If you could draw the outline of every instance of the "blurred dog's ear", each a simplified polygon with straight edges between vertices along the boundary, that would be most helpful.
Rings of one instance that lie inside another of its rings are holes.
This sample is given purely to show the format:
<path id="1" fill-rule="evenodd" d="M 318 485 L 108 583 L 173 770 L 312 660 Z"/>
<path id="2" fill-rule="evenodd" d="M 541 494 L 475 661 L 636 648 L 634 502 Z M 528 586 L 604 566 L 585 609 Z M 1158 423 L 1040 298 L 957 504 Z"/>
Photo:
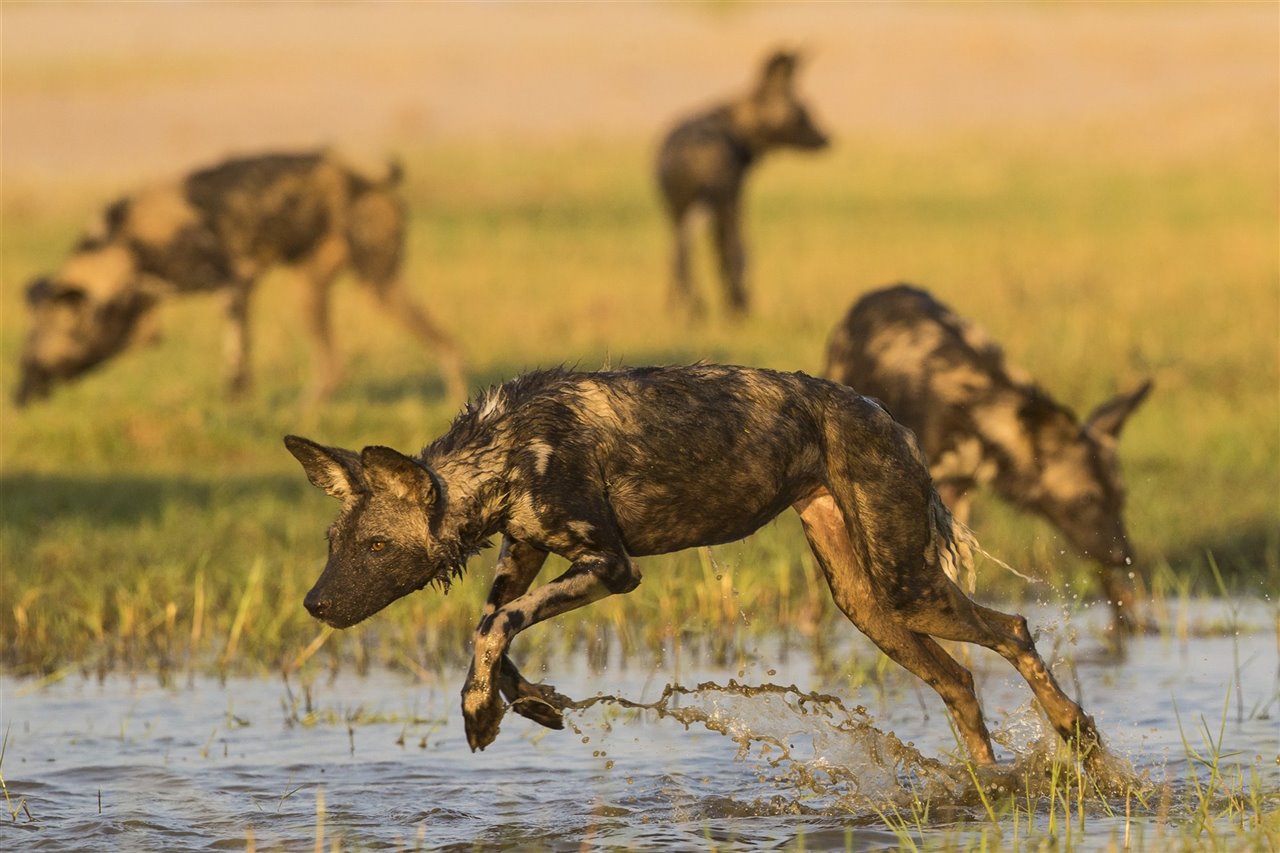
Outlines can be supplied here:
<path id="1" fill-rule="evenodd" d="M 1147 379 L 1134 388 L 1098 406 L 1086 420 L 1084 429 L 1099 437 L 1105 437 L 1112 441 L 1117 440 L 1120 432 L 1130 415 L 1147 397 L 1153 386 L 1152 379 Z"/>
<path id="2" fill-rule="evenodd" d="M 791 91 L 795 71 L 799 58 L 796 53 L 784 50 L 778 50 L 767 59 L 764 65 L 759 85 L 759 92 L 763 94 L 783 94 Z"/>
<path id="3" fill-rule="evenodd" d="M 60 301 L 72 304 L 81 302 L 88 296 L 84 288 L 57 282 L 43 276 L 31 281 L 26 290 L 26 299 L 29 306 L 34 307 L 45 302 Z"/>

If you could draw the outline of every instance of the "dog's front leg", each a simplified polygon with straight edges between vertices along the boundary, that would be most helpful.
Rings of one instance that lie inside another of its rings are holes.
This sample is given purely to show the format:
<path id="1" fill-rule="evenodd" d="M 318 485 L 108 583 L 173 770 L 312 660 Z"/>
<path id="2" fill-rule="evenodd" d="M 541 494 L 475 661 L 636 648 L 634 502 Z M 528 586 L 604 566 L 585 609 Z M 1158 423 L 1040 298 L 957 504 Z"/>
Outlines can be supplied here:
<path id="1" fill-rule="evenodd" d="M 690 254 L 691 230 L 693 223 L 689 205 L 672 209 L 673 233 L 672 263 L 671 271 L 672 277 L 669 298 L 669 306 L 689 319 L 700 319 L 705 313 L 705 306 L 693 286 L 690 275 Z"/>
<path id="2" fill-rule="evenodd" d="M 235 281 L 228 292 L 227 311 L 228 324 L 224 341 L 224 351 L 227 367 L 228 394 L 233 398 L 242 396 L 250 384 L 249 306 L 254 282 L 250 277 Z"/>
<path id="3" fill-rule="evenodd" d="M 526 592 L 546 560 L 547 552 L 510 536 L 504 536 L 492 586 L 483 613 L 483 618 L 488 618 L 500 608 Z M 501 660 L 498 678 L 498 689 L 514 711 L 549 728 L 562 729 L 563 723 L 560 710 L 568 700 L 549 685 L 531 683 L 524 678 L 509 657 L 504 654 Z"/>
<path id="4" fill-rule="evenodd" d="M 462 691 L 462 706 L 467 739 L 472 750 L 483 749 L 495 739 L 505 710 L 499 692 L 502 665 L 508 645 L 516 634 L 532 625 L 565 612 L 584 606 L 614 593 L 630 591 L 639 583 L 639 575 L 624 552 L 610 555 L 594 554 L 581 556 L 560 576 L 535 590 L 517 597 L 482 620 L 477 630 L 472 664 Z"/>

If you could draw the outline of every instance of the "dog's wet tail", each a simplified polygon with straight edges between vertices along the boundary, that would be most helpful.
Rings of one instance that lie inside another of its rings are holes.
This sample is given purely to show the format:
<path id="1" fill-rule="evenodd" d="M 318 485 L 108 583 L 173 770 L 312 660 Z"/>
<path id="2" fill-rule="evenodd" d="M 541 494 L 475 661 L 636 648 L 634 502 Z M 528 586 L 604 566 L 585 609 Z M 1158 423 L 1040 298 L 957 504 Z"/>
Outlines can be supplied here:
<path id="1" fill-rule="evenodd" d="M 935 491 L 930 500 L 930 508 L 940 564 L 944 572 L 951 580 L 971 594 L 976 590 L 976 574 L 975 555 L 980 554 L 1011 573 L 1031 583 L 1038 583 L 1037 579 L 1028 576 L 1020 572 L 982 547 L 973 531 L 966 525 L 956 520 Z M 959 582 L 962 569 L 965 574 L 964 583 Z"/>
<path id="2" fill-rule="evenodd" d="M 939 563 L 945 574 L 955 583 L 973 594 L 976 588 L 975 552 L 980 551 L 980 545 L 971 530 L 966 526 L 956 521 L 935 490 L 930 499 L 930 513 Z M 964 584 L 961 583 L 960 577 L 962 570 L 965 574 Z"/>

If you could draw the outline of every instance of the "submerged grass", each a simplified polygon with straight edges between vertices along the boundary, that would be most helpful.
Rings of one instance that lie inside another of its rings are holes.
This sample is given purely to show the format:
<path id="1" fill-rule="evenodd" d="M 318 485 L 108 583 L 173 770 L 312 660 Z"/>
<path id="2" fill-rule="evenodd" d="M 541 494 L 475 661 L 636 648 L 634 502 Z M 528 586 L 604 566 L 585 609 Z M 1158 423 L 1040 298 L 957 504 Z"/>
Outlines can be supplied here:
<path id="1" fill-rule="evenodd" d="M 1120 448 L 1130 488 L 1129 526 L 1143 561 L 1134 571 L 1156 602 L 1218 592 L 1216 570 L 1239 596 L 1264 596 L 1280 586 L 1280 524 L 1273 504 L 1280 482 L 1280 395 L 1274 151 L 1247 139 L 1215 159 L 1130 160 L 996 147 L 955 139 L 908 151 L 851 142 L 817 162 L 778 157 L 752 186 L 749 225 L 755 312 L 747 322 L 681 325 L 664 314 L 666 231 L 650 186 L 646 147 L 593 141 L 509 149 L 441 146 L 406 156 L 412 213 L 407 273 L 415 289 L 464 341 L 475 386 L 501 381 L 529 367 L 720 360 L 818 372 L 826 334 L 854 298 L 873 287 L 902 278 L 920 283 L 980 322 L 1059 398 L 1084 412 L 1119 387 L 1154 374 L 1158 390 L 1130 424 Z M 124 356 L 46 402 L 21 411 L 0 407 L 1 655 L 10 672 L 49 675 L 75 668 L 282 668 L 310 657 L 433 671 L 465 654 L 495 555 L 481 554 L 449 596 L 412 595 L 367 624 L 345 632 L 320 634 L 300 602 L 324 562 L 323 532 L 337 507 L 309 485 L 279 441 L 286 431 L 349 447 L 382 442 L 411 452 L 445 430 L 456 409 L 443 400 L 433 361 L 352 286 L 339 286 L 335 315 L 350 377 L 333 402 L 311 409 L 298 401 L 308 362 L 291 281 L 281 273 L 266 280 L 255 302 L 257 387 L 248 400 L 230 404 L 220 394 L 220 305 L 195 296 L 164 306 L 165 340 Z M 634 593 L 555 620 L 557 643 L 617 642 L 626 653 L 680 646 L 724 657 L 778 627 L 802 639 L 817 636 L 836 615 L 795 520 L 784 518 L 742 543 L 643 561 L 647 581 Z M 982 598 L 1087 599 L 1095 594 L 1090 566 L 1070 555 L 1047 526 L 987 499 L 973 523 L 989 550 L 1044 582 L 1030 586 L 990 567 L 980 573 Z M 99 196 L 43 208 L 29 198 L 0 235 L 4 261 L 0 311 L 0 385 L 12 390 L 23 329 L 22 282 L 57 264 Z M 711 263 L 700 256 L 699 285 L 711 292 Z"/>

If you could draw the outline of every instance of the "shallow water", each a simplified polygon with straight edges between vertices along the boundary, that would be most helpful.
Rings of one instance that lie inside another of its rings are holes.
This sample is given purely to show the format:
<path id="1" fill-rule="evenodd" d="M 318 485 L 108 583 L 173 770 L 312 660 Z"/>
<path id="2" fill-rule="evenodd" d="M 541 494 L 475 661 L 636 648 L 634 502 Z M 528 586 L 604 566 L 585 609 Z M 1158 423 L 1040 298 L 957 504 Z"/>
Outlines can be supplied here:
<path id="1" fill-rule="evenodd" d="M 888 666 L 878 682 L 852 687 L 847 679 L 824 677 L 812 654 L 761 647 L 733 667 L 612 664 L 593 673 L 580 660 L 564 661 L 546 676 L 563 692 L 580 700 L 608 693 L 661 708 L 641 711 L 606 699 L 567 714 L 569 728 L 555 733 L 508 713 L 497 741 L 481 754 L 468 752 L 457 707 L 461 671 L 429 683 L 398 673 L 320 675 L 304 680 L 179 678 L 164 686 L 153 676 L 66 679 L 50 685 L 0 678 L 6 747 L 0 767 L 7 790 L 7 810 L 0 818 L 0 845 L 9 849 L 312 849 L 316 843 L 363 849 L 514 847 L 683 849 L 734 846 L 821 849 L 895 849 L 902 843 L 880 816 L 928 791 L 934 802 L 925 835 L 993 832 L 957 753 L 943 708 L 934 694 Z M 1084 629 L 1075 645 L 1065 639 L 1085 625 L 1048 610 L 1031 614 L 1045 656 L 1059 643 L 1058 677 L 1096 718 L 1128 786 L 1148 797 L 1146 809 L 1134 802 L 1130 828 L 1135 845 L 1160 850 L 1159 833 L 1177 834 L 1199 802 L 1193 787 L 1210 773 L 1189 759 L 1183 739 L 1204 753 L 1206 733 L 1223 740 L 1218 750 L 1268 800 L 1270 810 L 1280 809 L 1280 677 L 1274 609 L 1243 604 L 1239 636 L 1139 637 L 1122 660 L 1102 653 Z M 1021 683 L 1007 664 L 984 651 L 970 661 L 1005 770 L 1015 767 L 1018 786 L 1036 786 L 1038 763 L 1052 747 Z M 1090 803 L 1084 827 L 1073 826 L 1073 842 L 1087 848 L 1123 837 L 1124 798 Z M 1005 846 L 1048 832 L 1048 801 L 1033 797 L 1035 814 L 1000 821 Z M 835 655 L 875 657 L 851 628 Z M 1228 607 L 1216 603 L 1196 613 L 1202 623 L 1223 623 Z M 667 684 L 682 685 L 661 701 Z M 812 689 L 840 699 L 807 696 Z"/>

